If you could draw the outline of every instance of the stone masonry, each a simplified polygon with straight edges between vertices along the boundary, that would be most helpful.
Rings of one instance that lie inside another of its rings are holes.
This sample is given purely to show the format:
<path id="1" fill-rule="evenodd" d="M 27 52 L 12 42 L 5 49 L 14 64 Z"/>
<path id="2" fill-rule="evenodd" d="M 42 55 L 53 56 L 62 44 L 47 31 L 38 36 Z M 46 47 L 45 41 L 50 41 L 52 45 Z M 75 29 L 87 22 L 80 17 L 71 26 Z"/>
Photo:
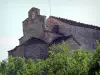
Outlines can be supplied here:
<path id="1" fill-rule="evenodd" d="M 100 40 L 100 27 L 95 26 L 87 24 L 82 24 L 84 23 L 77 22 L 70 20 L 62 18 L 57 18 L 59 17 L 50 16 L 46 21 L 46 16 L 42 15 L 40 15 L 40 9 L 34 7 L 30 9 L 28 13 L 28 18 L 23 21 L 23 35 L 19 40 L 19 46 L 17 46 L 13 49 L 9 51 L 8 52 L 9 57 L 10 55 L 15 56 L 20 56 L 26 58 L 26 59 L 31 58 L 35 60 L 35 59 L 40 58 L 47 58 L 49 54 L 48 53 L 49 47 L 53 44 L 57 44 L 62 42 L 62 40 L 68 43 L 69 45 L 73 50 L 78 49 L 83 49 L 93 51 L 95 50 L 96 42 L 96 40 Z"/>

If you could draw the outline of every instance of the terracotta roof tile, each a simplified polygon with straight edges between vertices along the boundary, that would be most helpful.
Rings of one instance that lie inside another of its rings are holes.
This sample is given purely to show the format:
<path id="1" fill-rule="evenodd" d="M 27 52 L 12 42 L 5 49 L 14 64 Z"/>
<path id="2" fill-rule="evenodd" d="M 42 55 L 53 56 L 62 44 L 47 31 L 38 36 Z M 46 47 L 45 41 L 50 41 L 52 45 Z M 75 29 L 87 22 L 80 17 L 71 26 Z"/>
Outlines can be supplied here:
<path id="1" fill-rule="evenodd" d="M 71 25 L 83 27 L 92 29 L 99 30 L 100 30 L 100 27 L 94 25 L 86 24 L 78 22 L 75 21 L 62 18 L 53 16 L 49 16 L 53 18 L 54 18 L 63 22 Z"/>

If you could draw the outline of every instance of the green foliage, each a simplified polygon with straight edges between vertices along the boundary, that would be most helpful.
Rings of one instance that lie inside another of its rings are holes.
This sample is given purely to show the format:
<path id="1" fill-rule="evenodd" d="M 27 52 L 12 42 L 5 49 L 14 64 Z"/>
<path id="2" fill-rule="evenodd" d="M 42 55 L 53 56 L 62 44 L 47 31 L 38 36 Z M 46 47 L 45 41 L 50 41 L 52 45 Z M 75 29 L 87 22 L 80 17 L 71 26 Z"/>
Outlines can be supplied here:
<path id="1" fill-rule="evenodd" d="M 0 63 L 0 74 L 2 75 L 6 75 L 7 69 L 7 62 L 8 61 L 4 60 Z"/>
<path id="2" fill-rule="evenodd" d="M 88 70 L 89 70 L 88 66 L 90 61 L 92 58 L 92 54 L 91 54 L 88 52 L 78 50 L 74 51 L 71 50 L 67 44 L 63 42 L 63 43 L 56 46 L 54 44 L 50 49 L 50 57 L 46 60 L 44 61 L 46 62 L 45 67 L 47 69 L 43 70 L 47 73 L 45 74 L 52 75 L 88 75 Z"/>
<path id="3" fill-rule="evenodd" d="M 24 59 L 20 57 L 13 57 L 11 56 L 7 59 L 9 60 L 4 60 L 1 62 L 0 63 L 0 75 L 100 75 L 100 44 L 98 41 L 97 43 L 96 52 L 92 53 L 82 50 L 71 50 L 69 46 L 64 42 L 63 42 L 60 44 L 51 46 L 49 52 L 50 55 L 49 56 L 47 59 L 38 59 L 35 61 L 31 59 L 27 60 Z"/>
<path id="4" fill-rule="evenodd" d="M 100 75 L 100 44 L 98 40 L 97 42 L 96 51 L 89 66 L 90 67 L 89 74 L 94 75 Z"/>
<path id="5" fill-rule="evenodd" d="M 13 58 L 15 57 L 10 57 L 8 58 L 7 69 L 7 75 L 25 75 L 26 66 L 25 62 L 23 58 L 19 57 Z"/>

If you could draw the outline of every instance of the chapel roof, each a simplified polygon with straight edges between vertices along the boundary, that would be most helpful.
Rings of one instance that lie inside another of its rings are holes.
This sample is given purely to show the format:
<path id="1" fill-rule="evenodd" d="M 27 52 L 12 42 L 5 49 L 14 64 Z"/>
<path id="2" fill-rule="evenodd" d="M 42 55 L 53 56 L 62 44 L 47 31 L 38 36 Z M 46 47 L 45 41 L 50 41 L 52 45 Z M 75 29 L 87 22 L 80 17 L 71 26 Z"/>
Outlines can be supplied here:
<path id="1" fill-rule="evenodd" d="M 92 29 L 99 30 L 100 32 L 100 27 L 94 25 L 82 23 L 75 21 L 63 18 L 53 16 L 49 16 L 55 19 L 59 20 L 63 22 L 71 25 L 83 27 Z"/>

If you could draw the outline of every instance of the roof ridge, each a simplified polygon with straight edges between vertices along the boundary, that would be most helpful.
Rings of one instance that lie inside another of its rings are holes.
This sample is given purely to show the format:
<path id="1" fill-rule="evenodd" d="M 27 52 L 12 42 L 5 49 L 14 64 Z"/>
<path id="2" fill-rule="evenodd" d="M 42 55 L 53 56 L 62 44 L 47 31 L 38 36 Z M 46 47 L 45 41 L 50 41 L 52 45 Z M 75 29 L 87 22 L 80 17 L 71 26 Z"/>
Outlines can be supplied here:
<path id="1" fill-rule="evenodd" d="M 67 23 L 71 25 L 79 26 L 82 27 L 89 28 L 97 30 L 100 30 L 100 27 L 98 26 L 97 26 L 90 24 L 83 23 L 72 20 L 67 19 L 59 17 L 53 16 L 49 16 L 51 17 L 59 20 L 65 23 Z"/>

